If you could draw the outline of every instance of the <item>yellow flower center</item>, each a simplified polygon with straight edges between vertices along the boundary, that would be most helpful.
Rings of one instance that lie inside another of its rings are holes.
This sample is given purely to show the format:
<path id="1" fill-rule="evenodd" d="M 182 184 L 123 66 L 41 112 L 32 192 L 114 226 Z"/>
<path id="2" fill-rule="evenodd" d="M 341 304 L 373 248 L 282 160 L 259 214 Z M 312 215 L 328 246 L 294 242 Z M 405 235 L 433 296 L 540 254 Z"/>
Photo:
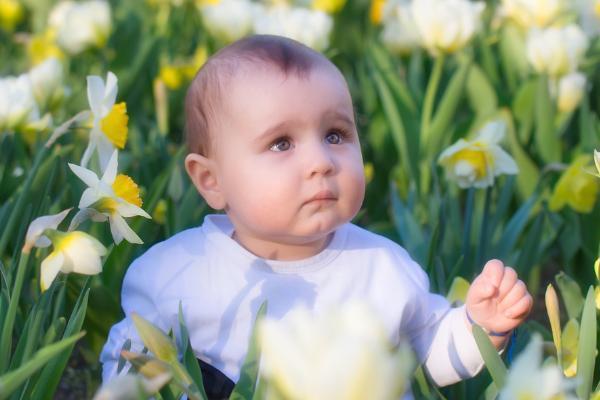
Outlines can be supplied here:
<path id="1" fill-rule="evenodd" d="M 15 28 L 18 23 L 22 20 L 23 14 L 23 9 L 21 5 L 18 1 L 14 0 L 0 0 L 0 27 L 10 32 Z"/>
<path id="2" fill-rule="evenodd" d="M 383 15 L 383 11 L 386 1 L 387 0 L 372 0 L 371 3 L 370 10 L 369 14 L 370 20 L 374 25 L 379 25 L 382 21 Z"/>
<path id="3" fill-rule="evenodd" d="M 112 186 L 113 190 L 117 196 L 129 203 L 141 207 L 142 205 L 142 201 L 140 195 L 140 191 L 138 185 L 134 182 L 132 178 L 128 176 L 123 174 L 118 174 Z"/>
<path id="4" fill-rule="evenodd" d="M 29 42 L 27 48 L 28 55 L 33 65 L 40 64 L 48 58 L 53 57 L 60 59 L 64 58 L 64 54 L 56 44 L 55 41 L 56 34 L 54 30 L 50 29 L 42 34 L 33 36 Z"/>
<path id="5" fill-rule="evenodd" d="M 475 143 L 472 147 L 461 150 L 456 153 L 452 156 L 452 164 L 462 161 L 468 162 L 475 171 L 477 180 L 486 176 L 488 172 L 493 166 L 493 160 L 488 155 L 483 145 Z"/>
<path id="6" fill-rule="evenodd" d="M 127 140 L 128 128 L 128 117 L 125 102 L 120 102 L 122 103 L 115 104 L 111 110 L 101 121 L 100 127 L 102 131 L 113 145 L 119 149 L 123 149 Z"/>

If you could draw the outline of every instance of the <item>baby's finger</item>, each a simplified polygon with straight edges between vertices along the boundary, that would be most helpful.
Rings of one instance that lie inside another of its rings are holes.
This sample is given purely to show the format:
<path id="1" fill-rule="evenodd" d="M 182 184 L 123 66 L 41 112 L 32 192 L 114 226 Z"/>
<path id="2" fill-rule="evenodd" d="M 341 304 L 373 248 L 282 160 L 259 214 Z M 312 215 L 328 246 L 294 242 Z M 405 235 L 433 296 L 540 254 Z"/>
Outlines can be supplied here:
<path id="1" fill-rule="evenodd" d="M 509 267 L 504 267 L 504 274 L 498 288 L 499 296 L 499 301 L 502 301 L 505 296 L 509 293 L 518 280 L 518 277 L 516 272 L 513 268 Z"/>
<path id="2" fill-rule="evenodd" d="M 510 308 L 518 302 L 522 298 L 528 293 L 527 288 L 523 281 L 518 280 L 514 285 L 499 303 L 499 310 L 506 310 Z"/>
<path id="3" fill-rule="evenodd" d="M 501 260 L 493 259 L 488 261 L 485 265 L 481 274 L 481 276 L 485 277 L 494 287 L 498 288 L 503 278 L 505 268 Z"/>
<path id="4" fill-rule="evenodd" d="M 533 300 L 530 294 L 528 293 L 523 297 L 516 303 L 505 311 L 504 313 L 507 318 L 518 319 L 522 319 L 528 314 L 531 309 L 533 304 Z"/>

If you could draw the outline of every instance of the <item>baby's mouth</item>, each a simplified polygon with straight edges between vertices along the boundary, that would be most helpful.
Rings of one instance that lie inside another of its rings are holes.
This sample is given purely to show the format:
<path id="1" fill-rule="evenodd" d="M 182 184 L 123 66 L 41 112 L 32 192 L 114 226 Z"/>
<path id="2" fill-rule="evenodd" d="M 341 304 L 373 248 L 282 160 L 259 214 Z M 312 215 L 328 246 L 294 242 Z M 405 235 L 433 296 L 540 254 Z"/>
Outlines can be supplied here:
<path id="1" fill-rule="evenodd" d="M 321 204 L 326 204 L 328 203 L 337 201 L 337 196 L 331 191 L 327 190 L 323 190 L 318 192 L 307 200 L 304 204 L 314 204 L 312 203 Z"/>

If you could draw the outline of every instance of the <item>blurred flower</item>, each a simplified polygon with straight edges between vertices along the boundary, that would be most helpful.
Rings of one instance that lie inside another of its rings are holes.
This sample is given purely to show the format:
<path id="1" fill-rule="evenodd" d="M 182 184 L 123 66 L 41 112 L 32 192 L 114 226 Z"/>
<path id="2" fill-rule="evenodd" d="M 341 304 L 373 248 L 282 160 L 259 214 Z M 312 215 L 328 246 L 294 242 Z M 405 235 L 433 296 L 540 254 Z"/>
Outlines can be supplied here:
<path id="1" fill-rule="evenodd" d="M 590 213 L 593 209 L 600 188 L 600 184 L 596 178 L 585 172 L 583 168 L 591 161 L 589 155 L 582 155 L 577 157 L 561 176 L 555 187 L 549 202 L 549 208 L 553 211 L 557 211 L 568 205 L 577 212 L 584 213 Z"/>
<path id="2" fill-rule="evenodd" d="M 374 167 L 372 163 L 370 162 L 366 162 L 364 165 L 364 170 L 365 180 L 367 184 L 371 182 L 373 178 L 374 174 Z"/>
<path id="3" fill-rule="evenodd" d="M 594 266 L 594 271 L 597 279 L 600 283 L 600 257 L 595 261 Z M 595 300 L 596 306 L 599 310 L 600 308 L 600 285 L 595 287 Z M 600 170 L 600 165 L 599 167 L 599 172 Z"/>
<path id="4" fill-rule="evenodd" d="M 131 316 L 138 334 L 146 347 L 160 360 L 170 364 L 178 362 L 178 358 L 177 349 L 173 340 L 162 331 L 151 323 L 136 313 L 134 312 Z"/>
<path id="5" fill-rule="evenodd" d="M 371 3 L 369 12 L 369 16 L 370 20 L 374 25 L 378 25 L 382 22 L 383 18 L 383 11 L 387 1 L 385 0 L 371 0 Z"/>
<path id="6" fill-rule="evenodd" d="M 559 367 L 553 364 L 542 363 L 542 350 L 543 342 L 541 337 L 537 334 L 535 334 L 525 349 L 516 358 L 508 372 L 505 386 L 501 389 L 498 400 L 531 399 L 542 400 L 561 399 L 565 400 L 576 399 L 566 391 L 571 390 L 572 384 L 563 377 Z"/>
<path id="7" fill-rule="evenodd" d="M 479 27 L 482 13 L 485 7 L 484 2 L 473 2 L 466 0 L 413 0 L 411 4 L 412 15 L 420 37 L 421 45 L 429 51 L 434 57 L 442 53 L 452 53 L 462 49 L 472 39 Z"/>
<path id="8" fill-rule="evenodd" d="M 600 281 L 600 257 L 595 261 L 594 266 L 594 270 L 597 280 Z"/>
<path id="9" fill-rule="evenodd" d="M 575 3 L 578 14 L 579 14 L 581 26 L 588 36 L 592 37 L 600 34 L 600 0 L 576 0 Z"/>
<path id="10" fill-rule="evenodd" d="M 199 47 L 188 62 L 163 65 L 159 71 L 159 78 L 166 86 L 168 88 L 172 90 L 178 90 L 183 84 L 192 80 L 196 73 L 205 62 L 208 56 L 207 49 L 204 47 Z"/>
<path id="11" fill-rule="evenodd" d="M 565 376 L 570 378 L 575 376 L 577 371 L 577 359 L 579 343 L 579 325 L 576 319 L 570 319 L 563 329 L 561 337 L 563 346 L 562 353 L 562 360 L 563 372 Z"/>
<path id="12" fill-rule="evenodd" d="M 119 375 L 107 382 L 103 384 L 93 398 L 93 400 L 133 400 L 144 399 L 156 393 L 166 384 L 171 380 L 171 373 L 163 373 L 151 379 L 147 379 L 140 375 L 130 374 Z"/>
<path id="13" fill-rule="evenodd" d="M 557 351 L 557 355 L 562 353 L 562 348 L 560 318 L 560 311 L 559 306 L 558 297 L 554 288 L 552 284 L 548 284 L 545 294 L 545 301 L 546 309 L 550 323 L 552 333 L 553 341 Z"/>
<path id="14" fill-rule="evenodd" d="M 82 2 L 76 2 L 68 0 L 58 3 L 53 9 L 50 14 L 49 21 L 49 26 L 57 30 L 57 41 L 60 46 L 69 53 L 73 55 L 80 53 L 88 48 L 97 47 L 102 47 L 106 44 L 112 28 L 110 4 L 106 1 L 100 0 L 93 0 Z"/>
<path id="15" fill-rule="evenodd" d="M 534 27 L 543 28 L 552 25 L 560 18 L 570 11 L 568 2 L 564 0 L 502 0 L 502 4 L 503 10 L 506 16 L 514 21 L 524 29 L 528 29 Z"/>
<path id="16" fill-rule="evenodd" d="M 321 51 L 325 50 L 329 45 L 329 38 L 333 25 L 333 21 L 330 15 L 323 12 L 304 8 L 282 5 L 268 7 L 262 6 L 258 7 L 254 23 L 254 31 L 258 34 L 270 34 L 288 37 L 298 41 L 316 50 Z"/>
<path id="17" fill-rule="evenodd" d="M 351 303 L 332 312 L 317 316 L 312 315 L 305 309 L 294 309 L 280 321 L 268 319 L 259 322 L 258 331 L 258 340 L 262 352 L 261 373 L 269 381 L 269 387 L 275 390 L 285 399 L 397 399 L 407 387 L 412 375 L 413 357 L 407 347 L 401 345 L 397 352 L 392 352 L 385 329 L 367 306 L 360 303 Z"/>
<path id="18" fill-rule="evenodd" d="M 406 0 L 390 0 L 385 5 L 383 13 L 383 29 L 381 33 L 381 40 L 388 49 L 399 54 L 407 54 L 420 45 L 420 39 L 418 31 L 412 16 L 410 3 Z"/>
<path id="19" fill-rule="evenodd" d="M 44 231 L 48 229 L 52 230 L 56 230 L 58 226 L 64 219 L 71 209 L 70 208 L 56 214 L 38 217 L 31 222 L 28 228 L 23 249 L 24 252 L 29 252 L 31 248 L 36 247 L 42 248 L 50 246 L 51 242 L 44 234 Z"/>
<path id="20" fill-rule="evenodd" d="M 157 204 L 152 214 L 152 218 L 156 223 L 160 224 L 164 224 L 166 221 L 167 203 L 165 199 L 160 199 Z"/>
<path id="21" fill-rule="evenodd" d="M 20 21 L 23 19 L 24 14 L 22 4 L 17 0 L 0 0 L 0 28 L 4 29 L 5 31 L 12 32 Z"/>
<path id="22" fill-rule="evenodd" d="M 489 123 L 482 128 L 476 138 L 470 141 L 462 139 L 443 151 L 437 162 L 444 167 L 448 178 L 455 181 L 462 188 L 474 187 L 481 188 L 493 185 L 495 177 L 504 174 L 518 174 L 518 168 L 513 158 L 498 145 L 504 136 L 505 126 L 503 122 L 498 121 Z"/>
<path id="23" fill-rule="evenodd" d="M 334 14 L 340 11 L 346 5 L 346 0 L 312 0 L 312 8 L 330 14 Z"/>
<path id="24" fill-rule="evenodd" d="M 116 149 L 112 155 L 101 179 L 91 170 L 69 163 L 71 169 L 88 187 L 83 193 L 79 205 L 80 211 L 73 219 L 72 226 L 79 223 L 83 220 L 89 218 L 95 221 L 109 221 L 111 233 L 116 244 L 120 243 L 124 239 L 132 243 L 143 243 L 139 237 L 127 224 L 124 218 L 136 216 L 142 216 L 146 218 L 152 218 L 141 208 L 142 202 L 137 184 L 129 176 L 121 174 L 117 175 L 117 153 Z"/>
<path id="25" fill-rule="evenodd" d="M 558 77 L 567 74 L 576 70 L 588 46 L 588 39 L 579 26 L 573 24 L 562 27 L 552 27 L 541 30 L 536 28 L 530 30 L 527 39 L 526 46 L 527 56 L 530 63 L 537 72 L 547 74 L 551 77 Z"/>
<path id="26" fill-rule="evenodd" d="M 60 48 L 56 45 L 56 31 L 51 28 L 40 34 L 33 35 L 27 45 L 27 52 L 32 64 L 36 65 L 41 63 L 47 59 L 53 57 L 59 59 L 64 58 L 64 54 Z"/>
<path id="27" fill-rule="evenodd" d="M 464 304 L 466 300 L 467 293 L 469 289 L 470 285 L 469 281 L 457 275 L 453 280 L 453 281 L 447 294 L 446 297 L 449 303 L 459 303 Z"/>
<path id="28" fill-rule="evenodd" d="M 115 104 L 118 89 L 117 84 L 117 78 L 112 72 L 108 72 L 107 76 L 106 83 L 98 76 L 87 76 L 87 92 L 90 108 L 93 114 L 93 124 L 88 145 L 83 155 L 81 162 L 82 167 L 86 167 L 92 155 L 94 150 L 97 150 L 102 170 L 105 169 L 109 159 L 115 148 L 124 148 L 128 132 L 127 124 L 128 120 L 125 103 Z"/>
<path id="29" fill-rule="evenodd" d="M 63 79 L 63 71 L 61 63 L 55 58 L 51 57 L 29 71 L 29 77 L 31 81 L 32 91 L 39 109 L 47 110 L 57 103 L 64 96 Z"/>
<path id="30" fill-rule="evenodd" d="M 596 168 L 598 172 L 596 176 L 600 178 L 600 151 L 594 150 L 594 159 Z M 599 278 L 600 280 L 600 277 Z"/>
<path id="31" fill-rule="evenodd" d="M 53 245 L 54 249 L 41 263 L 41 277 L 40 282 L 42 292 L 48 289 L 59 272 L 68 273 L 74 272 L 86 275 L 94 275 L 100 273 L 102 269 L 101 259 L 100 258 L 106 254 L 107 250 L 98 240 L 86 233 L 80 231 L 64 232 L 53 230 L 47 230 L 43 233 L 49 238 Z"/>
<path id="32" fill-rule="evenodd" d="M 255 6 L 250 0 L 222 0 L 220 1 L 200 1 L 199 6 L 202 16 L 203 22 L 205 27 L 211 35 L 225 42 L 229 43 L 239 39 L 251 33 Z"/>
<path id="33" fill-rule="evenodd" d="M 560 78 L 558 82 L 558 100 L 557 102 L 559 111 L 566 113 L 574 111 L 577 108 L 581 101 L 585 92 L 586 78 L 584 74 L 577 72 L 573 72 Z"/>
<path id="34" fill-rule="evenodd" d="M 0 132 L 7 130 L 11 131 L 16 130 L 31 122 L 37 121 L 40 117 L 39 110 L 34 98 L 32 87 L 28 74 L 23 74 L 18 77 L 10 77 L 0 78 Z"/>

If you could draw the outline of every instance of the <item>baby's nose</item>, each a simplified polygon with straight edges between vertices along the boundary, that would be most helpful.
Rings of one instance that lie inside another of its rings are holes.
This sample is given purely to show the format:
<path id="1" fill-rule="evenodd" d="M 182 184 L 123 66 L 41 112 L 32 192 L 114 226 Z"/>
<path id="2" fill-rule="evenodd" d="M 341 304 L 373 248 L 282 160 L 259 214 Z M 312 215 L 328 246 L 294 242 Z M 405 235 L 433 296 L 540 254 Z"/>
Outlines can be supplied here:
<path id="1" fill-rule="evenodd" d="M 325 143 L 320 143 L 313 145 L 307 155 L 307 174 L 310 178 L 315 175 L 324 175 L 331 174 L 335 169 L 335 164 L 332 152 Z"/>

